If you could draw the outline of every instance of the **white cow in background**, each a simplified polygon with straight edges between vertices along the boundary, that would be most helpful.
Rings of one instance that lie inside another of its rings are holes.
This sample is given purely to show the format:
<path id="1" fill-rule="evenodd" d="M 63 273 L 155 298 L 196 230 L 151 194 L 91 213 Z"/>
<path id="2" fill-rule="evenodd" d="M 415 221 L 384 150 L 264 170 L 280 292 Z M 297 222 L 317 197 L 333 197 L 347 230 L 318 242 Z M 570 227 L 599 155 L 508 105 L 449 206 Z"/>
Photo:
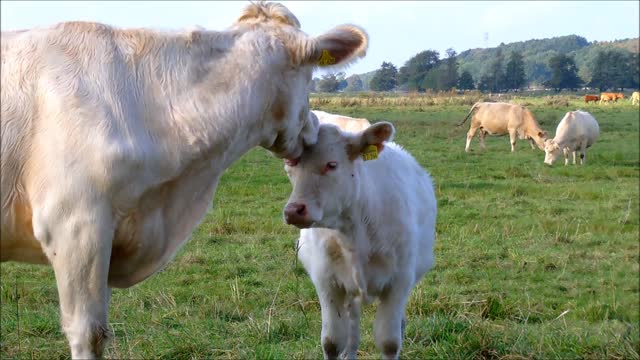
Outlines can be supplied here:
<path id="1" fill-rule="evenodd" d="M 166 266 L 202 219 L 210 205 L 217 184 L 225 169 L 253 147 L 260 145 L 282 158 L 297 158 L 305 145 L 314 144 L 317 134 L 317 118 L 309 112 L 308 90 L 313 70 L 319 66 L 344 65 L 365 55 L 369 40 L 364 30 L 352 25 L 339 26 L 316 38 L 304 34 L 296 17 L 280 3 L 257 3 L 249 4 L 230 28 L 224 31 L 163 32 L 145 29 L 119 29 L 96 23 L 74 22 L 18 32 L 2 33 L 1 70 L 1 260 L 51 265 L 55 273 L 60 301 L 62 327 L 68 338 L 73 358 L 101 357 L 108 335 L 108 307 L 111 287 L 124 288 L 137 284 Z"/>
<path id="2" fill-rule="evenodd" d="M 371 125 L 369 121 L 365 118 L 355 118 L 347 116 L 329 113 L 323 111 L 317 110 L 311 110 L 316 115 L 318 119 L 320 124 L 326 123 L 336 125 L 344 131 L 353 132 L 357 132 L 361 131 L 365 129 Z"/>
<path id="3" fill-rule="evenodd" d="M 298 245 L 298 256 L 315 285 L 322 312 L 321 341 L 325 358 L 343 357 L 351 359 L 356 357 L 359 344 L 360 307 L 376 297 L 380 299 L 374 326 L 375 343 L 385 358 L 396 359 L 401 351 L 406 303 L 414 286 L 434 264 L 433 252 L 437 207 L 431 178 L 410 154 L 397 145 L 389 142 L 395 130 L 389 122 L 379 122 L 358 133 L 344 132 L 334 125 L 321 124 L 317 143 L 306 148 L 300 159 L 286 161 L 285 169 L 293 186 L 293 191 L 284 210 L 285 221 L 302 229 Z M 378 151 L 381 155 L 375 160 L 363 161 L 373 158 Z"/>
<path id="4" fill-rule="evenodd" d="M 565 158 L 565 165 L 569 165 L 569 153 L 573 153 L 573 164 L 576 164 L 576 153 L 580 151 L 580 164 L 584 166 L 585 162 L 586 149 L 590 147 L 595 143 L 599 136 L 599 126 L 597 121 L 590 113 L 579 110 L 567 112 L 558 125 L 553 139 L 547 139 L 544 146 L 545 154 L 544 164 L 552 165 L 563 153 Z"/>

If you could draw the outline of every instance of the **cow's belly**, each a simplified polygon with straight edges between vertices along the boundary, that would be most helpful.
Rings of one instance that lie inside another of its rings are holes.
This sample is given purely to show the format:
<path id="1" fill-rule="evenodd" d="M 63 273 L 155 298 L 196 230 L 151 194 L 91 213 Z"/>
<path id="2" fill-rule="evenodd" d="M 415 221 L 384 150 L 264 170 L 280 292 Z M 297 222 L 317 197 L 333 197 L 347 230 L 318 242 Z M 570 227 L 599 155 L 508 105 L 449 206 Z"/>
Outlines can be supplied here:
<path id="1" fill-rule="evenodd" d="M 496 124 L 484 124 L 479 128 L 483 131 L 490 135 L 495 136 L 500 136 L 508 134 L 509 132 L 507 127 L 502 125 Z"/>

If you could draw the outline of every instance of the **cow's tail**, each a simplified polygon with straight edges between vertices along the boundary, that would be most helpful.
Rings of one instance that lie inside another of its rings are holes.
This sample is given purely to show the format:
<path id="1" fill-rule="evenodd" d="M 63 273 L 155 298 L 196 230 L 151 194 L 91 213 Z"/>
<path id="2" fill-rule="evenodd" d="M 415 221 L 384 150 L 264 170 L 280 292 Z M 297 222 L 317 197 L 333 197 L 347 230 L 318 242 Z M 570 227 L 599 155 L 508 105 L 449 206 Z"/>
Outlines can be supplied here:
<path id="1" fill-rule="evenodd" d="M 477 107 L 478 107 L 480 103 L 478 102 L 473 105 L 470 111 L 467 115 L 462 122 L 457 125 L 458 127 L 463 125 L 472 114 Z"/>

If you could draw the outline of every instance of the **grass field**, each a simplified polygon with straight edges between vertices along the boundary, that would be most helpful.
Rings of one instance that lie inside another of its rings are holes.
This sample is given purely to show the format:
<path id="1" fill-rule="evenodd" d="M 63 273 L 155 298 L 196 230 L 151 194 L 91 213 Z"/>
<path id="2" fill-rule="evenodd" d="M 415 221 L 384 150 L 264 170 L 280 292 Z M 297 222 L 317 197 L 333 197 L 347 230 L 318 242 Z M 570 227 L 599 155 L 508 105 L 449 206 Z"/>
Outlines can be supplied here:
<path id="1" fill-rule="evenodd" d="M 476 138 L 468 155 L 463 150 L 468 123 L 456 128 L 471 106 L 455 101 L 391 104 L 311 100 L 316 108 L 371 119 L 392 121 L 397 128 L 396 142 L 405 146 L 434 177 L 439 208 L 436 247 L 436 266 L 413 292 L 407 310 L 408 321 L 401 358 L 410 359 L 441 358 L 545 358 L 638 359 L 640 350 L 639 245 L 640 117 L 637 109 L 626 102 L 607 106 L 585 105 L 577 100 L 514 98 L 514 102 L 526 103 L 550 135 L 566 111 L 582 108 L 593 113 L 601 125 L 601 138 L 587 153 L 587 166 L 543 166 L 544 152 L 530 149 L 528 143 L 519 140 L 516 153 L 511 153 L 507 137 L 488 137 L 486 152 L 481 152 Z M 283 359 L 321 358 L 320 335 L 320 311 L 313 285 L 295 258 L 296 229 L 284 225 L 280 214 L 291 189 L 280 162 L 261 149 L 254 149 L 226 172 L 219 185 L 212 210 L 177 257 L 164 271 L 130 289 L 113 291 L 109 324 L 115 336 L 105 356 L 115 358 L 238 358 Z M 50 268 L 11 263 L 1 264 L 1 358 L 68 358 L 68 345 L 60 329 L 55 278 Z M 360 357 L 379 358 L 372 339 L 373 306 L 364 307 Z"/>

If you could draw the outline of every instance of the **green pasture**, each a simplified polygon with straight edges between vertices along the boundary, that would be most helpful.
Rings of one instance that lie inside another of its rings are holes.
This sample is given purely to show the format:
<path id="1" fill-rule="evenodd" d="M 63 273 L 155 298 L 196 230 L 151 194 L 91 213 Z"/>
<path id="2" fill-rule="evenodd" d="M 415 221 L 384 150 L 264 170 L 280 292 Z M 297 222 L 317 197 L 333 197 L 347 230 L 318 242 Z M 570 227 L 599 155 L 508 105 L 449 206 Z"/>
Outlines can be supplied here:
<path id="1" fill-rule="evenodd" d="M 388 120 L 396 125 L 396 142 L 408 149 L 434 178 L 439 209 L 437 223 L 436 266 L 414 290 L 407 308 L 408 321 L 401 357 L 407 359 L 533 358 L 538 359 L 638 359 L 640 350 L 639 246 L 640 114 L 628 101 L 608 105 L 586 104 L 576 97 L 516 98 L 512 102 L 526 103 L 551 137 L 564 112 L 580 108 L 592 112 L 601 125 L 601 139 L 587 151 L 587 166 L 543 165 L 544 153 L 519 140 L 516 153 L 511 153 L 508 137 L 487 137 L 487 151 L 481 151 L 476 137 L 470 154 L 463 151 L 468 124 L 456 127 L 468 112 L 470 104 L 443 101 L 431 104 L 392 106 L 361 106 L 357 101 L 341 108 L 328 101 L 320 109 L 377 121 Z M 222 178 L 213 201 L 215 205 L 167 269 L 131 289 L 113 291 L 109 322 L 115 336 L 105 355 L 111 358 L 321 359 L 320 311 L 313 285 L 294 255 L 297 230 L 282 223 L 281 211 L 291 190 L 281 162 L 262 149 L 254 149 L 231 167 Z M 4 262 L 1 268 L 1 321 L 0 358 L 69 358 L 68 344 L 60 329 L 57 294 L 51 268 Z M 364 307 L 360 353 L 362 358 L 380 358 L 371 336 L 375 305 Z"/>

